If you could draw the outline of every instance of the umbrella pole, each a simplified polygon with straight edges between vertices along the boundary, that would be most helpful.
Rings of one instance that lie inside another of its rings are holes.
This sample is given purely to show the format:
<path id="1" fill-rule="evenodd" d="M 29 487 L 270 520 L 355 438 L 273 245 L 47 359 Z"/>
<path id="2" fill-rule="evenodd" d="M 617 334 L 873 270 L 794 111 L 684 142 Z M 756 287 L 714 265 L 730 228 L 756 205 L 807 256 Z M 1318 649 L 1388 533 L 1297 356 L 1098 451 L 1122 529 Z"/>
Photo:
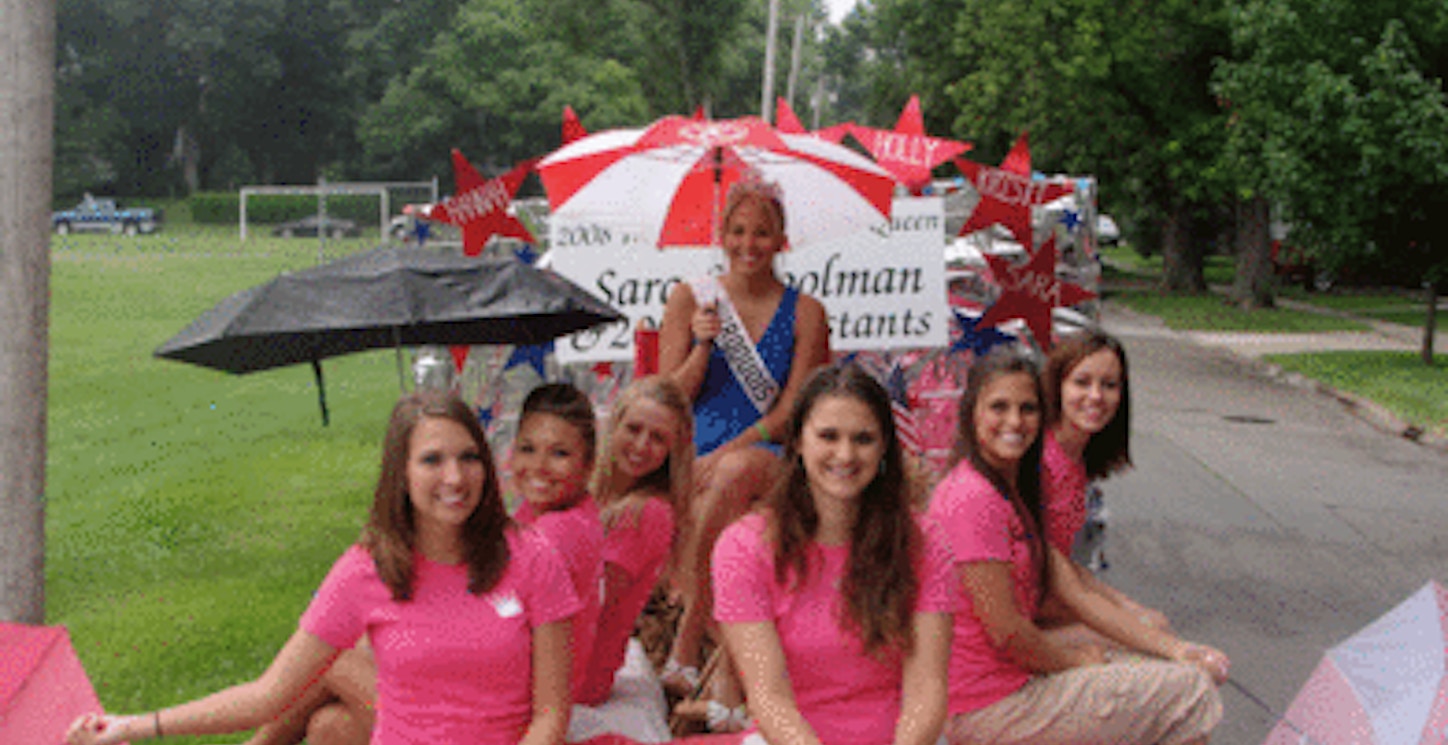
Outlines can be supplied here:
<path id="1" fill-rule="evenodd" d="M 324 384 L 322 370 L 319 359 L 311 362 L 318 391 L 318 396 L 323 426 L 329 426 L 329 414 L 326 401 Z"/>
<path id="2" fill-rule="evenodd" d="M 400 333 L 400 329 L 394 326 L 394 344 L 396 364 L 400 393 L 405 394 L 407 391 L 406 387 Z"/>

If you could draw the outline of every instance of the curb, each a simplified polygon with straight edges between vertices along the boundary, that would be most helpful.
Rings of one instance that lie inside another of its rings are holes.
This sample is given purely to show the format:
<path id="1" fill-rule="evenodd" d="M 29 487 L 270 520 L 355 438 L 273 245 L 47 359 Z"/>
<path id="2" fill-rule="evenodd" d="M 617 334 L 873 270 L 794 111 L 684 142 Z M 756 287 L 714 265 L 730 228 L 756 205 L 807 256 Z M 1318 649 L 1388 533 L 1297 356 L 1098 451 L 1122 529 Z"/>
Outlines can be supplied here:
<path id="1" fill-rule="evenodd" d="M 1234 356 L 1255 366 L 1269 377 L 1280 382 L 1302 389 L 1309 390 L 1336 400 L 1346 408 L 1351 414 L 1382 432 L 1408 440 L 1422 446 L 1448 454 L 1448 437 L 1427 431 L 1419 426 L 1405 421 L 1376 402 L 1295 372 L 1288 372 L 1278 365 L 1264 361 L 1230 350 Z"/>

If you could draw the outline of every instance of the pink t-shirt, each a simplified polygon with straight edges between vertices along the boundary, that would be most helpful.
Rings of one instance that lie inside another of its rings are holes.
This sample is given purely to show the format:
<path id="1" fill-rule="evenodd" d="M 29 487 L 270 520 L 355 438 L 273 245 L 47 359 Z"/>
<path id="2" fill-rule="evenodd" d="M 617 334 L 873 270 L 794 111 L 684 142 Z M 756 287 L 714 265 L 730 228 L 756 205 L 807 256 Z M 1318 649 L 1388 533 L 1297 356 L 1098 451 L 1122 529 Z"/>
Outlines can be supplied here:
<path id="1" fill-rule="evenodd" d="M 1041 465 L 1041 484 L 1046 540 L 1066 556 L 1070 557 L 1076 538 L 1085 525 L 1086 517 L 1085 495 L 1089 482 L 1086 472 L 1085 463 L 1068 455 L 1062 447 L 1052 431 L 1048 429 L 1044 437 Z"/>
<path id="2" fill-rule="evenodd" d="M 604 535 L 597 504 L 590 496 L 586 496 L 572 508 L 537 514 L 530 503 L 524 501 L 513 516 L 519 523 L 532 526 L 555 546 L 564 559 L 574 592 L 584 604 L 574 619 L 571 630 L 572 652 L 571 694 L 574 700 L 580 700 L 588 670 L 598 626 L 602 597 Z"/>
<path id="3" fill-rule="evenodd" d="M 1034 618 L 1040 604 L 1040 589 L 1025 528 L 1008 499 L 966 461 L 961 461 L 934 490 L 928 514 L 942 529 L 956 564 L 986 561 L 1010 561 L 1015 603 L 1026 618 Z M 963 592 L 961 610 L 955 614 L 950 671 L 950 712 L 954 714 L 978 710 L 1014 692 L 1028 681 L 1032 674 L 992 643 L 983 625 L 974 613 L 973 601 L 968 592 Z"/>
<path id="4" fill-rule="evenodd" d="M 371 741 L 375 745 L 516 745 L 532 719 L 532 630 L 539 626 L 569 618 L 581 607 L 567 582 L 563 561 L 545 539 L 528 529 L 507 530 L 510 560 L 495 588 L 483 595 L 469 594 L 466 565 L 442 565 L 415 555 L 412 599 L 397 603 L 378 576 L 371 555 L 359 545 L 349 548 L 332 568 L 300 622 L 300 627 L 337 649 L 351 648 L 364 633 L 369 635 L 378 667 L 377 718 Z"/>
<path id="5" fill-rule="evenodd" d="M 810 545 L 808 565 L 819 569 L 805 583 L 780 585 L 775 580 L 774 547 L 765 538 L 766 520 L 754 513 L 738 520 L 722 533 L 713 550 L 715 617 L 721 623 L 773 622 L 784 652 L 786 668 L 798 710 L 824 745 L 880 745 L 891 742 L 901 707 L 903 659 L 897 652 L 878 657 L 866 653 L 859 636 L 843 627 L 844 606 L 838 587 L 845 574 L 849 547 Z M 924 529 L 925 543 L 919 572 L 920 586 L 915 606 L 916 613 L 952 613 L 958 605 L 948 553 L 934 530 Z"/>
<path id="6" fill-rule="evenodd" d="M 615 588 L 615 596 L 604 596 L 592 655 L 582 691 L 577 696 L 576 703 L 599 704 L 609 697 L 616 672 L 625 661 L 627 645 L 637 619 L 658 580 L 671 549 L 675 528 L 673 509 L 661 499 L 651 498 L 645 501 L 636 519 L 621 518 L 605 535 L 603 557 L 605 564 L 615 566 L 628 576 L 629 582 L 624 588 Z"/>

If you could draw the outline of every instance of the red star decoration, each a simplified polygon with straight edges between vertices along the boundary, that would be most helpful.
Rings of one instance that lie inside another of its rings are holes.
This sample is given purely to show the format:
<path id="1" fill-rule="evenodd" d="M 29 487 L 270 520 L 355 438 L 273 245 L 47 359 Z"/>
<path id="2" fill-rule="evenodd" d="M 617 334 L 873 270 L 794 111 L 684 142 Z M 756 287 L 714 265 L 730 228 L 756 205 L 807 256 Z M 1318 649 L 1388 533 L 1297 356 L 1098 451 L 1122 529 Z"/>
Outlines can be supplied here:
<path id="1" fill-rule="evenodd" d="M 569 105 L 565 105 L 563 113 L 562 128 L 562 144 L 566 145 L 588 135 L 575 111 Z"/>
<path id="2" fill-rule="evenodd" d="M 434 206 L 428 214 L 429 219 L 459 226 L 463 233 L 463 251 L 468 256 L 478 256 L 488 241 L 495 235 L 516 238 L 533 244 L 536 240 L 522 223 L 507 213 L 507 208 L 526 177 L 536 163 L 536 159 L 524 161 L 498 178 L 485 180 L 458 149 L 453 149 L 452 153 L 457 193 Z"/>
<path id="3" fill-rule="evenodd" d="M 980 201 L 959 234 L 963 236 L 998 223 L 1004 225 L 1021 245 L 1029 249 L 1033 244 L 1030 214 L 1030 207 L 1049 202 L 1074 190 L 1073 186 L 1032 180 L 1028 140 L 1028 133 L 1022 133 L 999 168 L 980 165 L 972 161 L 956 158 L 955 163 L 960 170 L 972 183 L 980 196 Z"/>
<path id="4" fill-rule="evenodd" d="M 807 131 L 790 106 L 785 98 L 779 97 L 776 104 L 776 127 L 779 132 L 787 134 L 806 134 Z"/>
<path id="5" fill-rule="evenodd" d="M 838 124 L 811 133 L 807 131 L 787 102 L 783 97 L 778 97 L 776 108 L 776 129 L 780 132 L 786 134 L 811 134 L 819 138 L 836 144 L 840 143 L 855 125 L 851 123 Z"/>
<path id="6" fill-rule="evenodd" d="M 995 303 L 989 307 L 976 325 L 977 328 L 987 328 L 1013 318 L 1022 318 L 1040 346 L 1045 349 L 1051 347 L 1052 308 L 1067 307 L 1095 297 L 1095 293 L 1059 279 L 1056 275 L 1057 252 L 1054 235 L 1044 243 L 1027 264 L 1018 267 L 1003 257 L 992 255 L 985 256 L 1003 292 Z"/>
<path id="7" fill-rule="evenodd" d="M 931 182 L 931 169 L 973 148 L 969 143 L 926 136 L 918 95 L 912 95 L 898 120 L 894 131 L 849 124 L 848 130 L 874 157 L 878 164 L 893 175 L 915 195 Z"/>

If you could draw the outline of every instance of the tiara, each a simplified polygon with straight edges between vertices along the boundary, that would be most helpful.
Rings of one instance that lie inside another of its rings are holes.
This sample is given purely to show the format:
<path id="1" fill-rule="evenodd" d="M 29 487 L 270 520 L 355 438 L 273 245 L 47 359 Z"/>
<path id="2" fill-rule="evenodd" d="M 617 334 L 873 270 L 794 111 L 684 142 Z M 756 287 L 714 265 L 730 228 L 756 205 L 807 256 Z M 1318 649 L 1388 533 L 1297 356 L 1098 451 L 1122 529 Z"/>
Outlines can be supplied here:
<path id="1" fill-rule="evenodd" d="M 747 194 L 760 196 L 770 200 L 782 206 L 783 202 L 782 190 L 778 183 L 766 179 L 758 169 L 750 167 L 745 169 L 739 178 L 730 188 L 728 197 L 733 200 Z"/>

